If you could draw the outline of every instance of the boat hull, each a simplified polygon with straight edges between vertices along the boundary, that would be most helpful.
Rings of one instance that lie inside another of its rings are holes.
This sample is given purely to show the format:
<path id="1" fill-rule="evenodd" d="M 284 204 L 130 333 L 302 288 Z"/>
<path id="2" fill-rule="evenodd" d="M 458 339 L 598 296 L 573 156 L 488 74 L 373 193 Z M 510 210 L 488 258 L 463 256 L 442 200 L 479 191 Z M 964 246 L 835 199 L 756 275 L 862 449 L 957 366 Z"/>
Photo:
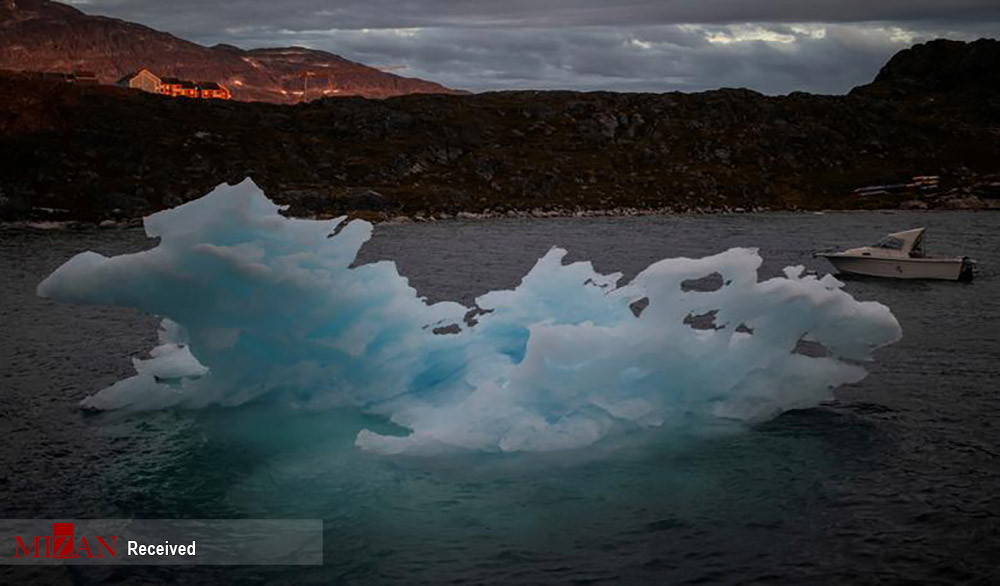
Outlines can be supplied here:
<path id="1" fill-rule="evenodd" d="M 921 259 L 861 257 L 842 255 L 823 255 L 839 272 L 878 277 L 904 279 L 923 279 L 962 280 L 966 272 L 966 264 L 964 260 L 959 258 L 937 259 Z"/>

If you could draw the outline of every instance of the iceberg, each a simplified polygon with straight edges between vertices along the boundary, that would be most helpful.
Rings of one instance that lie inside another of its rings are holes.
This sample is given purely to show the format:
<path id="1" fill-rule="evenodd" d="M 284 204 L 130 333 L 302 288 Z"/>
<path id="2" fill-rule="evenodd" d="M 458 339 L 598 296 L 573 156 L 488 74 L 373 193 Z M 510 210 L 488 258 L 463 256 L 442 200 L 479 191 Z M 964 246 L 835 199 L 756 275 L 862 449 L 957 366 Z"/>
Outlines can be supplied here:
<path id="1" fill-rule="evenodd" d="M 135 374 L 85 399 L 81 406 L 94 410 L 188 408 L 261 402 L 301 409 L 347 408 L 383 418 L 409 431 L 404 436 L 361 431 L 354 441 L 359 448 L 383 454 L 420 454 L 447 451 L 550 451 L 586 447 L 605 438 L 644 429 L 727 421 L 752 424 L 789 409 L 813 406 L 831 397 L 833 388 L 861 380 L 874 350 L 901 338 L 901 328 L 887 306 L 854 300 L 834 277 L 808 275 L 801 266 L 786 268 L 783 276 L 760 281 L 757 273 L 762 260 L 755 248 L 736 248 L 701 259 L 675 258 L 657 261 L 624 285 L 621 274 L 599 274 L 589 262 L 564 263 L 565 250 L 552 248 L 513 289 L 486 293 L 470 308 L 454 302 L 428 303 L 388 261 L 354 266 L 357 253 L 372 234 L 373 226 L 365 221 L 292 219 L 248 180 L 236 186 L 222 185 L 203 198 L 145 218 L 145 232 L 160 242 L 150 250 L 108 258 L 92 252 L 80 253 L 39 284 L 37 294 L 60 301 L 125 306 L 163 317 L 159 344 L 146 360 L 134 360 Z M 823 351 L 798 352 L 804 341 Z M 715 286 L 689 286 L 708 276 Z"/>

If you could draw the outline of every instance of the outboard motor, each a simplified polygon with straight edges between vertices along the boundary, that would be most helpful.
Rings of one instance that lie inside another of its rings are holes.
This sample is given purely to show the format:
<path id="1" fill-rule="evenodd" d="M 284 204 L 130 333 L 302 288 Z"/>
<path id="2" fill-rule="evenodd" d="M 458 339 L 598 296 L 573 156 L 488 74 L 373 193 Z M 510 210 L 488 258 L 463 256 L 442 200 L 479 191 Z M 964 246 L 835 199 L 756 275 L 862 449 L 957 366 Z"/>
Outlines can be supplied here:
<path id="1" fill-rule="evenodd" d="M 972 280 L 974 276 L 978 271 L 978 266 L 976 261 L 966 256 L 962 258 L 962 267 L 961 265 L 959 280 L 967 282 Z"/>

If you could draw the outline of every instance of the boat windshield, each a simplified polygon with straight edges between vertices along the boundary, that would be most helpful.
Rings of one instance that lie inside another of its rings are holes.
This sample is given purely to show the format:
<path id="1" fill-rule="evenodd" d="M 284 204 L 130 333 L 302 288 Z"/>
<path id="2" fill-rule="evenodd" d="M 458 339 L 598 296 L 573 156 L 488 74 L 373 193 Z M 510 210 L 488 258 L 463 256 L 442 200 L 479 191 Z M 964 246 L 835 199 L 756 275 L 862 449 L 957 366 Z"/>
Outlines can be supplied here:
<path id="1" fill-rule="evenodd" d="M 887 236 L 874 245 L 874 247 L 895 250 L 902 250 L 904 243 L 904 241 L 898 238 L 891 236 Z"/>

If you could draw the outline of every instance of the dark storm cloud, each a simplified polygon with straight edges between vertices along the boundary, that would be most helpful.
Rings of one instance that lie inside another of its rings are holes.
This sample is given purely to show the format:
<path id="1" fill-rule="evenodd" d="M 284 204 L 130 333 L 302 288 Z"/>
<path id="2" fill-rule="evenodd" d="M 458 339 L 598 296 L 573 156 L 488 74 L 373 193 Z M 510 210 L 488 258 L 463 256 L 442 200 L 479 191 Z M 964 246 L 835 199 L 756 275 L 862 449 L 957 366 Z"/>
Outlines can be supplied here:
<path id="1" fill-rule="evenodd" d="M 526 27 L 633 26 L 656 24 L 823 21 L 830 22 L 943 20 L 1000 20 L 1000 3 L 994 0 L 588 0 L 236 0 L 221 2 L 197 0 L 90 0 L 78 2 L 103 12 L 155 21 L 160 24 L 174 23 L 189 30 L 199 28 L 208 31 L 222 23 L 277 27 L 295 30 L 323 25 L 329 28 L 383 28 L 449 26 L 473 27 L 492 26 Z"/>
<path id="2" fill-rule="evenodd" d="M 239 0 L 219 3 L 200 0 L 92 0 L 75 4 L 86 11 L 137 21 L 206 44 L 225 42 L 244 47 L 300 45 L 327 50 L 364 63 L 395 67 L 399 74 L 429 78 L 451 86 L 476 90 L 518 88 L 559 88 L 640 91 L 697 90 L 718 87 L 749 87 L 769 94 L 800 90 L 838 94 L 870 79 L 889 56 L 908 45 L 938 37 L 966 39 L 995 35 L 1000 28 L 1000 0 L 764 0 L 751 2 L 744 0 L 505 0 L 345 0 Z"/>

